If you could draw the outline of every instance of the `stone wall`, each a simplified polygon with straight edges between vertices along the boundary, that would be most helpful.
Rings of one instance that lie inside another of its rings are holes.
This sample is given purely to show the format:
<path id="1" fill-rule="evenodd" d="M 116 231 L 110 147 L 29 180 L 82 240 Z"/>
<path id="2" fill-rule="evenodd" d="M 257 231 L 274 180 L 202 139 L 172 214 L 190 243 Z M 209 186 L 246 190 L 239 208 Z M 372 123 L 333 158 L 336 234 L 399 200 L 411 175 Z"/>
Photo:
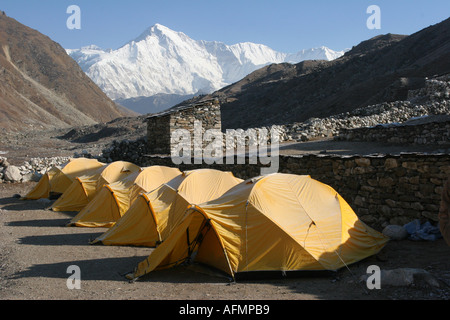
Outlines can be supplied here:
<path id="1" fill-rule="evenodd" d="M 207 101 L 203 103 L 190 106 L 184 106 L 161 113 L 150 116 L 147 120 L 148 126 L 147 134 L 148 148 L 148 152 L 152 154 L 171 154 L 171 147 L 174 142 L 172 137 L 175 130 L 187 130 L 193 138 L 194 136 L 195 121 L 201 121 L 202 134 L 207 130 L 213 129 L 221 131 L 221 119 L 220 106 L 217 101 Z"/>
<path id="2" fill-rule="evenodd" d="M 437 215 L 440 202 L 443 183 L 450 175 L 450 154 L 403 154 L 397 156 L 385 155 L 363 156 L 342 156 L 316 155 L 294 156 L 279 156 L 280 167 L 279 172 L 306 175 L 331 186 L 344 197 L 362 220 L 375 227 L 382 227 L 392 223 L 402 225 L 416 219 L 424 219 L 434 222 L 438 221 Z M 231 171 L 235 176 L 246 179 L 260 175 L 261 165 L 250 165 L 247 160 L 247 164 L 235 164 L 191 165 L 183 164 L 179 165 L 180 170 L 190 170 L 207 167 L 225 171 Z M 169 156 L 147 156 L 142 158 L 141 166 L 159 165 L 174 166 Z"/>
<path id="3" fill-rule="evenodd" d="M 148 152 L 154 154 L 170 154 L 170 123 L 171 115 L 167 114 L 159 117 L 151 117 L 147 119 L 147 123 L 148 127 L 147 132 L 147 144 Z"/>
<path id="4" fill-rule="evenodd" d="M 422 88 L 408 91 L 408 95 L 407 99 L 410 101 L 420 100 L 424 98 L 430 101 L 441 101 L 445 99 L 447 100 L 450 99 L 450 74 L 445 75 L 425 80 L 425 86 Z"/>
<path id="5" fill-rule="evenodd" d="M 419 145 L 433 144 L 442 145 L 443 148 L 450 146 L 450 117 L 447 117 L 448 121 L 435 122 L 413 125 L 393 125 L 385 126 L 379 125 L 375 127 L 369 127 L 350 129 L 342 128 L 338 136 L 335 137 L 335 140 L 359 141 L 373 141 L 397 144 L 421 144 Z"/>

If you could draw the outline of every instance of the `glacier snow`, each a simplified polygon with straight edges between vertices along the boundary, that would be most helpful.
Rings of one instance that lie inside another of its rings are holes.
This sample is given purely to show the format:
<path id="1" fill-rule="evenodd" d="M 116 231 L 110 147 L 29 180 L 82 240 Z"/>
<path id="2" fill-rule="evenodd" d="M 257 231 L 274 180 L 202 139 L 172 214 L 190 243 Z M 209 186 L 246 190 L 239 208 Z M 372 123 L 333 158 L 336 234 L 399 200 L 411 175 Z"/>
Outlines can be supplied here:
<path id="1" fill-rule="evenodd" d="M 183 33 L 174 31 L 160 24 L 155 24 L 138 37 L 116 50 L 104 50 L 94 45 L 77 49 L 66 49 L 67 53 L 77 62 L 85 73 L 113 100 L 156 95 L 160 93 L 186 95 L 204 93 L 210 93 L 242 79 L 252 72 L 266 65 L 274 63 L 296 63 L 306 60 L 333 60 L 343 55 L 346 51 L 334 51 L 325 47 L 302 50 L 294 54 L 290 54 L 278 52 L 264 45 L 247 42 L 230 45 L 220 42 L 212 41 L 194 40 Z"/>

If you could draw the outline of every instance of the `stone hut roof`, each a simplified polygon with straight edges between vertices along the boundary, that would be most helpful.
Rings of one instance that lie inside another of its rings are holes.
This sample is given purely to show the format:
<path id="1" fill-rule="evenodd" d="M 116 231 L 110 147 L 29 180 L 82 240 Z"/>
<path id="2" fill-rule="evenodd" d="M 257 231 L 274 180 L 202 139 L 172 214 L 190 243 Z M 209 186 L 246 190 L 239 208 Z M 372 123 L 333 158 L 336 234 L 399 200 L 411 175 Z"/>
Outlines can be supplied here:
<path id="1" fill-rule="evenodd" d="M 208 105 L 218 104 L 217 100 L 205 100 L 207 101 L 202 101 L 194 104 L 186 105 L 179 106 L 171 108 L 167 110 L 149 115 L 146 119 L 154 118 L 158 117 L 162 117 L 182 111 L 194 108 L 203 106 Z"/>

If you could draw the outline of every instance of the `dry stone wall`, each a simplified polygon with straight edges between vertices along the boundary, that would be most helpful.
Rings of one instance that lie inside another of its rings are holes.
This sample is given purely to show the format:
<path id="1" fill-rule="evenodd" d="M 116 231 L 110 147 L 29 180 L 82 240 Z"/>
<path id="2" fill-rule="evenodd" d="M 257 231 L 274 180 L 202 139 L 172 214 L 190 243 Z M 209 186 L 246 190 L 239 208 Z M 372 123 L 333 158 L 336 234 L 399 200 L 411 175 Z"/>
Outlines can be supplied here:
<path id="1" fill-rule="evenodd" d="M 417 219 L 429 220 L 435 224 L 438 220 L 437 215 L 440 202 L 443 184 L 450 175 L 450 154 L 402 154 L 397 156 L 389 155 L 355 156 L 310 155 L 298 156 L 279 156 L 279 172 L 303 175 L 308 175 L 317 180 L 329 185 L 342 195 L 362 220 L 375 227 L 383 227 L 389 224 L 395 224 L 402 225 Z M 189 164 L 182 164 L 178 166 L 181 170 L 190 170 L 207 167 L 225 171 L 231 171 L 234 175 L 243 179 L 253 178 L 260 175 L 261 165 L 239 164 L 227 165 L 224 159 L 224 164 L 201 165 Z M 159 165 L 174 166 L 169 156 L 148 156 L 142 158 L 141 166 Z"/>
<path id="2" fill-rule="evenodd" d="M 432 144 L 440 145 L 444 148 L 450 147 L 450 117 L 445 121 L 434 122 L 414 125 L 396 125 L 384 126 L 380 125 L 375 127 L 368 127 L 352 129 L 341 129 L 339 136 L 335 137 L 335 140 L 360 141 L 374 141 L 395 144 L 417 144 L 421 145 Z"/>
<path id="3" fill-rule="evenodd" d="M 450 100 L 428 102 L 423 104 L 414 104 L 409 101 L 403 101 L 387 102 L 358 109 L 348 113 L 339 114 L 328 118 L 312 118 L 302 123 L 297 123 L 281 126 L 283 134 L 280 139 L 283 141 L 308 141 L 315 138 L 332 137 L 339 137 L 339 139 L 345 139 L 350 140 L 351 138 L 345 136 L 349 130 L 363 128 L 368 131 L 380 125 L 385 125 L 392 124 L 396 125 L 408 122 L 409 120 L 421 117 L 439 115 L 446 115 L 450 114 Z"/>
<path id="4" fill-rule="evenodd" d="M 217 101 L 207 101 L 203 103 L 191 106 L 181 107 L 158 114 L 150 116 L 147 120 L 148 124 L 147 138 L 148 144 L 148 151 L 153 154 L 171 154 L 171 148 L 174 144 L 173 137 L 173 133 L 177 130 L 187 130 L 192 137 L 194 137 L 195 122 L 200 120 L 201 124 L 202 135 L 206 130 L 213 129 L 221 131 L 221 119 L 220 106 Z"/>

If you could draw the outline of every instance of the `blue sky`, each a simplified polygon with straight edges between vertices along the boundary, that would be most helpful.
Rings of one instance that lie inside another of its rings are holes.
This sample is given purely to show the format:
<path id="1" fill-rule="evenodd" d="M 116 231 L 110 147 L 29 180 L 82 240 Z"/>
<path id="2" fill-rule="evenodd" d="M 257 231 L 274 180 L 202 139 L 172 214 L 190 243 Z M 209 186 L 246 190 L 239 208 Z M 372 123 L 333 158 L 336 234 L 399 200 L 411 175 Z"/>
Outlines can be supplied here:
<path id="1" fill-rule="evenodd" d="M 92 44 L 105 48 L 116 49 L 138 36 L 146 29 L 157 22 L 177 31 L 181 31 L 196 40 L 214 40 L 232 44 L 246 41 L 265 44 L 276 50 L 288 53 L 323 45 L 335 50 L 349 48 L 376 35 L 390 33 L 411 34 L 450 17 L 450 0 L 415 1 L 411 0 L 352 0 L 330 1 L 319 0 L 313 1 L 289 0 L 166 0 L 162 1 L 146 0 L 108 0 L 44 0 L 38 1 L 26 0 L 1 0 L 0 7 L 9 16 L 28 26 L 38 30 L 66 48 L 76 48 Z M 69 30 L 66 26 L 66 22 L 70 15 L 66 12 L 68 5 L 78 5 L 81 10 L 81 30 Z M 381 29 L 367 29 L 366 22 L 370 15 L 366 11 L 369 5 L 378 5 L 381 10 Z"/>

